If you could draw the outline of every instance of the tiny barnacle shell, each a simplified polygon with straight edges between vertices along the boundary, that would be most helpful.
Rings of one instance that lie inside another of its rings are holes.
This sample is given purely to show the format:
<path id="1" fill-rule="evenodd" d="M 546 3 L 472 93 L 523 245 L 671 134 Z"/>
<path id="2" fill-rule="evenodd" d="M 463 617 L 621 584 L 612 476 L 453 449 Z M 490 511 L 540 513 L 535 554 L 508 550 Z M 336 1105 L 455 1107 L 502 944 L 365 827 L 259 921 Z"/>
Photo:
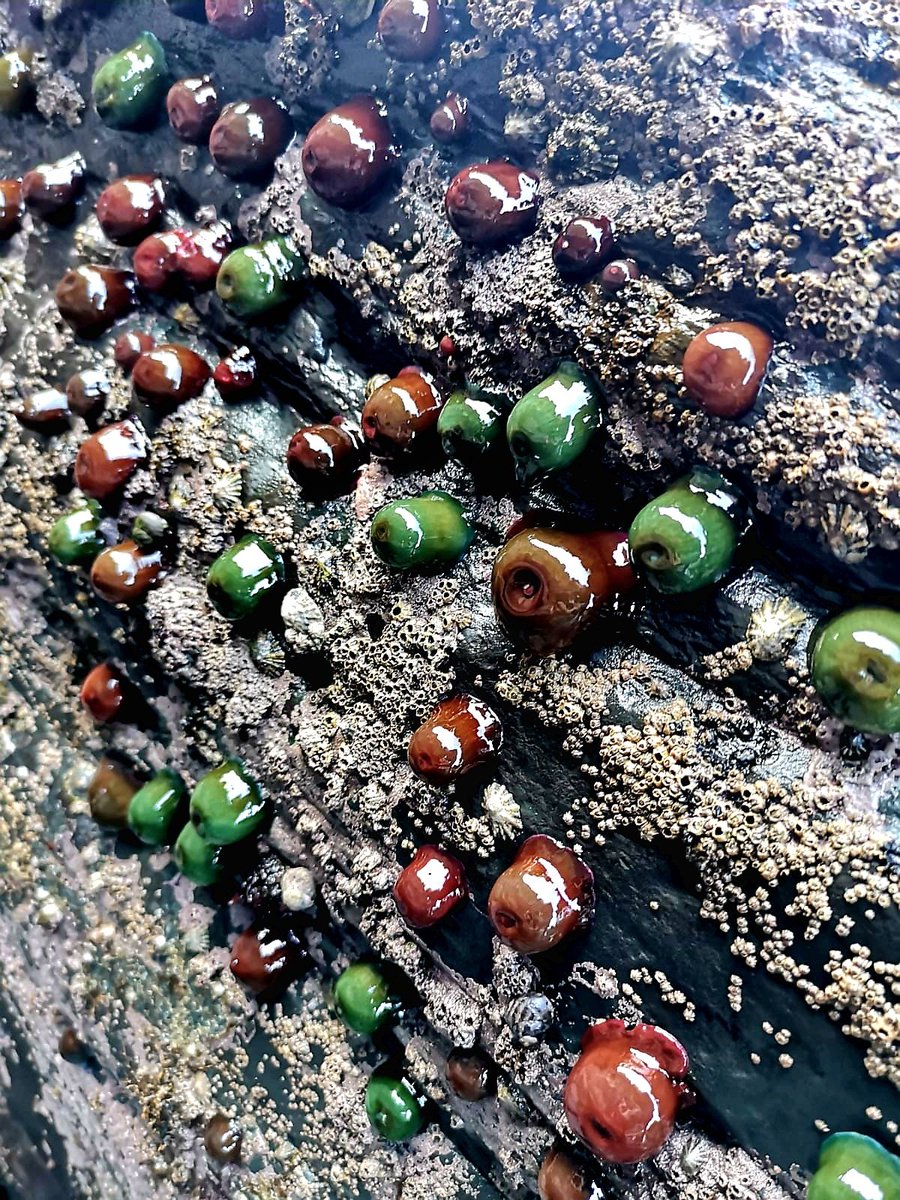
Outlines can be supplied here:
<path id="1" fill-rule="evenodd" d="M 709 1145 L 699 1138 L 690 1137 L 685 1143 L 680 1152 L 679 1163 L 681 1170 L 688 1179 L 696 1177 L 702 1170 L 709 1156 Z"/>
<path id="2" fill-rule="evenodd" d="M 191 507 L 194 498 L 193 489 L 189 468 L 185 466 L 179 466 L 173 474 L 169 486 L 167 494 L 168 503 L 173 510 L 178 513 L 184 513 Z"/>
<path id="3" fill-rule="evenodd" d="M 196 954 L 204 953 L 209 949 L 210 937 L 208 925 L 197 925 L 189 926 L 182 936 L 182 942 L 187 953 Z"/>
<path id="4" fill-rule="evenodd" d="M 316 885 L 314 875 L 308 868 L 300 866 L 285 869 L 281 881 L 281 897 L 285 907 L 294 912 L 313 909 L 315 905 L 316 895 Z"/>
<path id="5" fill-rule="evenodd" d="M 866 559 L 870 546 L 870 530 L 865 515 L 848 505 L 841 506 L 830 504 L 826 508 L 821 523 L 829 549 L 839 558 L 849 563 L 857 563 Z"/>
<path id="6" fill-rule="evenodd" d="M 216 507 L 226 511 L 242 503 L 243 487 L 240 471 L 228 470 L 218 476 L 213 482 L 210 489 Z"/>
<path id="7" fill-rule="evenodd" d="M 250 656 L 256 666 L 262 673 L 272 676 L 279 676 L 285 671 L 286 659 L 285 651 L 277 636 L 270 631 L 263 631 L 252 640 L 249 647 Z"/>
<path id="8" fill-rule="evenodd" d="M 483 798 L 483 806 L 484 812 L 492 826 L 504 837 L 511 837 L 523 829 L 521 812 L 510 791 L 502 784 L 494 782 L 486 786 Z"/>
<path id="9" fill-rule="evenodd" d="M 697 21 L 682 17 L 671 20 L 662 20 L 651 33 L 646 43 L 645 54 L 646 61 L 666 76 L 692 72 L 711 59 L 721 44 L 717 32 L 709 26 Z"/>
<path id="10" fill-rule="evenodd" d="M 785 596 L 764 601 L 751 614 L 746 635 L 746 642 L 755 659 L 764 662 L 774 662 L 784 657 L 805 619 L 803 611 Z"/>
<path id="11" fill-rule="evenodd" d="M 325 633 L 324 615 L 319 605 L 305 588 L 298 586 L 285 595 L 281 608 L 281 614 L 285 627 L 285 636 L 290 645 L 299 653 L 316 649 L 324 639 Z"/>

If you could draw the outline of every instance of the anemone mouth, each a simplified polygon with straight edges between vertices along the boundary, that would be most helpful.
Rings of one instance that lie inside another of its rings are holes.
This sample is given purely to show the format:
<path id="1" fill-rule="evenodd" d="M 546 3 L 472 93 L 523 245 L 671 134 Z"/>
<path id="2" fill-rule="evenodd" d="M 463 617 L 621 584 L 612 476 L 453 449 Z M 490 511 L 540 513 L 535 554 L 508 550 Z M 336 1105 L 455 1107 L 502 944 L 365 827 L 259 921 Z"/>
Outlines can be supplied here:
<path id="1" fill-rule="evenodd" d="M 516 475 L 520 482 L 526 482 L 539 471 L 535 459 L 535 448 L 530 438 L 522 432 L 517 432 L 509 439 L 509 447 L 514 459 Z"/>
<path id="2" fill-rule="evenodd" d="M 851 682 L 853 687 L 859 692 L 868 696 L 879 697 L 886 695 L 891 691 L 891 683 L 888 665 L 881 659 L 869 656 L 861 661 Z"/>
<path id="3" fill-rule="evenodd" d="M 887 682 L 887 673 L 882 662 L 876 659 L 870 659 L 863 665 L 861 676 L 864 682 L 881 685 Z"/>
<path id="4" fill-rule="evenodd" d="M 590 1127 L 595 1139 L 600 1142 L 604 1143 L 612 1140 L 613 1136 L 611 1130 L 598 1119 L 592 1117 L 590 1121 Z"/>
<path id="5" fill-rule="evenodd" d="M 435 765 L 431 755 L 426 751 L 418 749 L 410 751 L 409 756 L 411 763 L 416 771 L 426 773 L 432 770 Z"/>
<path id="6" fill-rule="evenodd" d="M 671 569 L 678 564 L 678 559 L 670 547 L 660 542 L 648 542 L 639 548 L 638 555 L 642 564 L 649 570 L 658 572 Z"/>
<path id="7" fill-rule="evenodd" d="M 514 915 L 502 909 L 498 909 L 493 912 L 492 916 L 494 923 L 498 930 L 504 933 L 508 933 L 514 931 L 518 925 L 518 920 Z"/>
<path id="8" fill-rule="evenodd" d="M 503 589 L 504 607 L 513 615 L 528 615 L 538 609 L 542 602 L 545 589 L 544 580 L 538 571 L 530 565 L 522 565 L 514 568 L 508 577 Z"/>
<path id="9" fill-rule="evenodd" d="M 217 291 L 222 298 L 227 300 L 233 297 L 236 292 L 236 281 L 231 271 L 227 269 L 220 270 L 217 281 Z"/>

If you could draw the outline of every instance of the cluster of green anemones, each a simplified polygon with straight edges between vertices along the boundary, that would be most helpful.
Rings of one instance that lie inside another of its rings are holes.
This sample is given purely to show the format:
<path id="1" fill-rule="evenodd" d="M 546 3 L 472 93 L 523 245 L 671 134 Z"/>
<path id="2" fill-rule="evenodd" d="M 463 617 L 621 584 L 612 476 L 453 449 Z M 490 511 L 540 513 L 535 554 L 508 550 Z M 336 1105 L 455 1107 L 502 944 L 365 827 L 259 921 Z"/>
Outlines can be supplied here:
<path id="1" fill-rule="evenodd" d="M 555 371 L 526 393 L 510 408 L 506 398 L 474 388 L 453 393 L 441 410 L 436 427 L 446 454 L 473 466 L 505 440 L 520 482 L 527 483 L 560 471 L 570 466 L 585 452 L 602 423 L 599 392 L 592 378 L 574 363 L 562 362 Z"/>
<path id="2" fill-rule="evenodd" d="M 265 819 L 267 807 L 257 784 L 238 759 L 229 759 L 204 775 L 194 788 L 190 800 L 190 818 L 180 831 L 174 846 L 174 858 L 181 872 L 195 884 L 207 885 L 216 881 L 220 872 L 220 860 L 223 847 L 251 836 Z M 164 768 L 132 795 L 127 812 L 127 825 L 144 844 L 158 846 L 166 842 L 187 790 L 183 781 L 174 770 Z"/>
<path id="3" fill-rule="evenodd" d="M 375 1131 L 386 1140 L 397 1142 L 407 1141 L 420 1132 L 426 1121 L 427 1111 L 425 1102 L 415 1084 L 388 1063 L 372 1073 L 366 1089 L 365 1103 L 367 1115 Z M 367 1035 L 375 1034 L 393 1018 L 403 1005 L 383 972 L 375 963 L 356 962 L 346 968 L 335 982 L 334 995 L 339 1013 L 347 1025 L 356 1032 Z"/>

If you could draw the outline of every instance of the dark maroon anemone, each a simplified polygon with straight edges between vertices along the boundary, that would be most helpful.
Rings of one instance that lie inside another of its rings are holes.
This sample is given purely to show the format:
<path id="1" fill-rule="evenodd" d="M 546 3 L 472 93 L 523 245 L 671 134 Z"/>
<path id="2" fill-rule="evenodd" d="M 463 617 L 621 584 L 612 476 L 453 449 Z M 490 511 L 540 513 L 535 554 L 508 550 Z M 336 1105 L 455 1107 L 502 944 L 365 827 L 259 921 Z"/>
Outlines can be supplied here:
<path id="1" fill-rule="evenodd" d="M 461 240 L 472 245 L 484 247 L 520 239 L 534 229 L 537 219 L 539 203 L 537 175 L 504 160 L 473 164 L 459 172 L 450 184 L 445 197 L 445 208 L 450 224 Z"/>
<path id="2" fill-rule="evenodd" d="M 360 97 L 339 106 L 320 119 L 309 131 L 301 155 L 302 166 L 310 187 L 322 200 L 341 208 L 355 208 L 369 200 L 383 185 L 395 159 L 391 130 L 381 106 L 370 97 Z"/>

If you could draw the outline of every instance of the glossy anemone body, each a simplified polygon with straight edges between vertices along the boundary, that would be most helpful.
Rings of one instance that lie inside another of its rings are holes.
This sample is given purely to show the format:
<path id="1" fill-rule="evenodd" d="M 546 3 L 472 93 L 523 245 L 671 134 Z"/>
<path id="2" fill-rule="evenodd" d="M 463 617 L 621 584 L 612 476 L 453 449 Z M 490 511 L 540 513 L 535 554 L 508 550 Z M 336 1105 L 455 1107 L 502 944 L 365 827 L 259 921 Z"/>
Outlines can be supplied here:
<path id="1" fill-rule="evenodd" d="M 147 452 L 146 438 L 141 429 L 132 421 L 126 420 L 105 426 L 87 438 L 80 446 L 75 459 L 74 476 L 76 484 L 86 495 L 95 499 L 104 499 L 123 485 L 141 462 L 145 460 Z"/>
<path id="2" fill-rule="evenodd" d="M 131 775 L 111 759 L 105 757 L 100 760 L 88 786 L 88 800 L 92 818 L 99 824 L 115 828 L 123 828 L 126 823 L 129 804 L 138 786 Z"/>
<path id="3" fill-rule="evenodd" d="M 566 648 L 608 610 L 614 597 L 630 590 L 636 582 L 630 563 L 626 535 L 622 532 L 573 533 L 561 530 L 536 528 L 522 530 L 511 538 L 499 552 L 492 571 L 492 597 L 498 620 L 509 635 L 538 654 L 546 654 Z"/>
<path id="4" fill-rule="evenodd" d="M 622 1020 L 612 1019 L 590 1026 L 582 1041 L 582 1052 L 569 1075 L 563 1095 L 567 1119 L 574 1133 L 602 1160 L 619 1164 L 635 1164 L 653 1157 L 660 1151 L 672 1133 L 684 1089 L 682 1082 L 689 1068 L 686 1051 L 674 1037 L 656 1026 L 641 1023 L 629 1029 Z"/>
<path id="5" fill-rule="evenodd" d="M 136 248 L 133 258 L 133 265 L 136 277 L 140 285 L 149 292 L 160 292 L 180 274 L 182 258 L 189 251 L 190 231 L 178 228 L 164 231 L 147 237 Z"/>
<path id="6" fill-rule="evenodd" d="M 452 696 L 440 703 L 412 735 L 408 748 L 408 762 L 417 775 L 434 784 L 446 784 L 473 770 L 495 761 L 502 744 L 502 724 L 495 710 L 476 696 L 465 693 Z"/>
<path id="7" fill-rule="evenodd" d="M 773 347 L 772 337 L 764 330 L 748 322 L 727 322 L 708 327 L 691 341 L 684 353 L 682 367 L 685 388 L 690 398 L 706 412 L 719 417 L 736 419 L 747 413 L 753 406 L 767 371 Z"/>
<path id="8" fill-rule="evenodd" d="M 70 410 L 75 414 L 84 418 L 92 418 L 99 414 L 105 406 L 111 391 L 111 383 L 104 370 L 93 368 L 88 368 L 69 377 L 65 388 Z"/>
<path id="9" fill-rule="evenodd" d="M 377 25 L 378 37 L 387 54 L 397 62 L 424 62 L 434 57 L 440 48 L 444 27 L 442 9 L 437 0 L 385 0 L 380 12 Z"/>
<path id="10" fill-rule="evenodd" d="M 603 1194 L 592 1180 L 589 1172 L 583 1163 L 569 1151 L 557 1145 L 548 1152 L 542 1161 L 538 1176 L 538 1193 L 541 1200 L 603 1200 Z"/>
<path id="11" fill-rule="evenodd" d="M 210 376 L 210 370 L 204 359 L 189 347 L 178 344 L 162 344 L 141 354 L 133 367 L 132 380 L 135 392 L 141 400 L 156 409 L 167 410 L 199 395 L 203 390 Z"/>
<path id="12" fill-rule="evenodd" d="M 87 438 L 80 446 L 75 459 L 74 476 L 76 484 L 86 495 L 95 499 L 104 499 L 123 485 L 141 462 L 145 460 L 147 452 L 147 442 L 142 430 L 132 421 L 126 420 L 105 426 Z"/>
<path id="13" fill-rule="evenodd" d="M 746 510 L 739 496 L 717 472 L 704 468 L 697 468 L 676 482 L 637 514 L 629 529 L 629 546 L 634 567 L 647 583 L 665 595 L 691 592 L 718 582 L 728 573 L 746 524 Z"/>
<path id="14" fill-rule="evenodd" d="M 460 391 L 452 394 L 438 413 L 437 430 L 444 452 L 450 457 L 455 457 L 466 463 L 475 464 L 500 443 L 504 432 L 506 419 L 503 405 L 496 399 L 486 395 L 472 394 Z"/>
<path id="15" fill-rule="evenodd" d="M 599 279 L 602 290 L 608 294 L 613 295 L 620 291 L 630 282 L 640 278 L 641 273 L 637 262 L 632 259 L 617 259 L 608 263 L 601 269 Z"/>
<path id="16" fill-rule="evenodd" d="M 16 419 L 26 428 L 51 433 L 68 425 L 71 414 L 67 394 L 55 388 L 49 388 L 27 394 L 14 412 Z"/>
<path id="17" fill-rule="evenodd" d="M 256 923 L 238 935 L 232 947 L 230 965 L 233 975 L 250 991 L 260 997 L 273 996 L 281 991 L 296 978 L 305 957 L 297 944 L 286 932 L 264 923 Z"/>
<path id="18" fill-rule="evenodd" d="M 562 278 L 570 282 L 584 281 L 595 276 L 610 257 L 615 245 L 615 234 L 612 222 L 605 215 L 595 216 L 580 216 L 572 219 L 554 241 L 552 249 L 553 262 Z"/>
<path id="19" fill-rule="evenodd" d="M 102 515 L 99 504 L 89 499 L 84 505 L 58 518 L 51 527 L 48 534 L 48 548 L 51 554 L 58 562 L 67 565 L 91 561 L 103 550 L 106 544 L 100 529 Z"/>
<path id="20" fill-rule="evenodd" d="M 809 660 L 811 681 L 823 703 L 837 716 L 850 725 L 867 733 L 888 735 L 900 732 L 900 612 L 886 607 L 860 606 L 839 614 L 826 622 L 816 633 L 811 642 Z"/>
<path id="21" fill-rule="evenodd" d="M 508 443 L 515 462 L 516 472 L 520 482 L 526 483 L 569 466 L 586 450 L 601 424 L 600 396 L 595 382 L 574 363 L 563 362 L 554 373 L 530 390 L 517 402 L 509 416 L 506 429 Z"/>
<path id="22" fill-rule="evenodd" d="M 197 289 L 205 289 L 212 286 L 234 240 L 233 230 L 228 222 L 214 221 L 196 230 L 181 228 L 171 229 L 145 238 L 135 250 L 133 264 L 138 281 L 147 291 L 160 292 L 177 283 L 183 283 Z"/>
<path id="23" fill-rule="evenodd" d="M 205 11 L 208 22 L 214 28 L 228 37 L 242 39 L 265 37 L 268 28 L 270 11 L 274 6 L 274 0 L 205 0 Z"/>
<path id="24" fill-rule="evenodd" d="M 465 872 L 459 860 L 438 846 L 426 845 L 418 849 L 413 859 L 399 874 L 393 887 L 393 897 L 398 910 L 406 923 L 415 928 L 429 928 L 445 918 L 468 894 Z"/>
<path id="25" fill-rule="evenodd" d="M 126 698 L 126 685 L 118 671 L 107 663 L 101 663 L 94 667 L 83 680 L 79 694 L 80 702 L 96 723 L 106 723 L 114 720 L 121 715 Z"/>
<path id="26" fill-rule="evenodd" d="M 374 1130 L 383 1139 L 392 1142 L 404 1142 L 413 1138 L 425 1125 L 426 1116 L 424 1103 L 413 1083 L 399 1074 L 395 1074 L 388 1068 L 373 1073 L 366 1088 L 365 1103 L 367 1115 Z"/>
<path id="27" fill-rule="evenodd" d="M 200 75 L 177 80 L 168 91 L 166 101 L 167 114 L 173 131 L 180 140 L 199 145 L 208 143 L 209 135 L 218 117 L 221 106 L 217 89 L 210 75 Z"/>
<path id="28" fill-rule="evenodd" d="M 306 264 L 300 252 L 290 238 L 275 236 L 254 244 L 241 247 L 231 252 L 223 261 L 216 278 L 216 289 L 219 296 L 230 310 L 237 316 L 247 318 L 259 317 L 292 299 L 297 294 L 298 286 L 307 274 Z"/>
<path id="29" fill-rule="evenodd" d="M 285 571 L 283 558 L 271 543 L 257 535 L 248 534 L 220 555 L 210 567 L 207 576 L 207 590 L 211 602 L 218 612 L 228 620 L 235 621 L 246 618 L 279 598 L 283 590 Z"/>
<path id="30" fill-rule="evenodd" d="M 216 1161 L 225 1164 L 240 1163 L 242 1148 L 242 1134 L 234 1121 L 223 1113 L 216 1113 L 207 1123 L 204 1130 L 204 1147 L 208 1155 Z"/>
<path id="31" fill-rule="evenodd" d="M 22 180 L 17 178 L 0 179 L 0 239 L 7 239 L 20 229 L 25 209 Z"/>
<path id="32" fill-rule="evenodd" d="M 173 855 L 176 865 L 183 875 L 197 885 L 206 886 L 213 884 L 220 877 L 222 852 L 221 847 L 204 840 L 190 821 L 184 825 L 173 847 Z"/>
<path id="33" fill-rule="evenodd" d="M 890 1153 L 872 1138 L 853 1132 L 837 1132 L 826 1138 L 821 1147 L 818 1168 L 810 1181 L 806 1200 L 893 1200 L 900 1195 L 900 1158 Z"/>
<path id="34" fill-rule="evenodd" d="M 163 576 L 165 567 L 161 550 L 142 547 L 132 539 L 126 539 L 120 543 L 102 551 L 93 562 L 91 569 L 91 583 L 96 593 L 109 603 L 130 605 L 142 599 L 147 590 Z"/>
<path id="35" fill-rule="evenodd" d="M 433 138 L 438 142 L 445 145 L 453 145 L 464 141 L 469 134 L 471 126 L 468 101 L 466 97 L 452 91 L 435 109 L 430 117 L 429 126 Z"/>
<path id="36" fill-rule="evenodd" d="M 340 208 L 357 208 L 371 199 L 384 185 L 395 160 L 392 133 L 382 106 L 370 97 L 365 96 L 344 103 L 325 115 L 310 129 L 303 147 L 301 158 L 304 174 L 311 189 L 325 202 Z"/>
<path id="37" fill-rule="evenodd" d="M 504 160 L 495 160 L 469 166 L 460 171 L 451 182 L 445 197 L 445 208 L 451 227 L 463 242 L 478 247 L 488 247 L 521 239 L 535 228 L 539 206 L 539 180 L 536 174 Z"/>
<path id="38" fill-rule="evenodd" d="M 387 1023 L 400 1008 L 400 1003 L 383 971 L 375 964 L 364 962 L 356 962 L 347 967 L 338 978 L 334 987 L 335 1000 L 342 1019 L 353 1031 L 370 1035 Z"/>
<path id="39" fill-rule="evenodd" d="M 32 214 L 46 220 L 67 220 L 72 214 L 76 200 L 82 195 L 85 185 L 86 163 L 80 152 L 74 152 L 54 162 L 40 165 L 26 172 L 22 180 L 22 197 L 25 205 Z"/>
<path id="40" fill-rule="evenodd" d="M 207 773 L 196 785 L 191 795 L 190 806 L 191 821 L 201 837 L 212 845 L 227 845 L 241 840 L 256 831 L 267 816 L 267 806 L 257 783 L 239 759 L 229 759 Z"/>
<path id="41" fill-rule="evenodd" d="M 160 223 L 163 214 L 165 196 L 162 182 L 159 178 L 149 175 L 130 175 L 113 181 L 100 193 L 95 206 L 96 215 L 103 231 L 110 240 L 122 244 L 129 244 L 145 236 Z"/>
<path id="42" fill-rule="evenodd" d="M 422 372 L 412 370 L 403 373 L 376 388 L 367 399 L 362 411 L 361 420 L 362 431 L 367 441 L 378 454 L 390 454 L 412 450 L 416 445 L 429 440 L 434 435 L 443 403 L 440 393 L 430 377 Z"/>
<path id="43" fill-rule="evenodd" d="M 219 361 L 213 371 L 213 381 L 219 393 L 224 400 L 234 402 L 242 400 L 258 391 L 258 368 L 256 360 L 248 346 L 241 346 Z"/>
<path id="44" fill-rule="evenodd" d="M 0 112 L 9 115 L 17 115 L 30 105 L 34 95 L 34 82 L 32 72 L 33 50 L 24 42 L 20 47 L 15 48 L 0 56 Z"/>
<path id="45" fill-rule="evenodd" d="M 128 331 L 118 336 L 114 342 L 113 355 L 115 362 L 127 375 L 131 372 L 141 355 L 151 350 L 156 345 L 153 336 L 140 331 Z"/>
<path id="46" fill-rule="evenodd" d="M 391 502 L 379 510 L 372 522 L 371 541 L 378 558 L 394 569 L 431 569 L 453 564 L 463 556 L 474 537 L 474 531 L 465 516 L 461 504 L 445 492 L 434 490 L 412 497 Z"/>
<path id="47" fill-rule="evenodd" d="M 156 774 L 135 793 L 130 802 L 127 817 L 128 824 L 134 834 L 144 843 L 150 845 L 160 845 L 167 839 L 173 819 L 186 792 L 185 785 L 176 772 L 167 767 Z"/>
<path id="48" fill-rule="evenodd" d="M 451 1090 L 457 1097 L 468 1102 L 477 1102 L 493 1094 L 496 1089 L 495 1068 L 489 1057 L 477 1048 L 468 1049 L 456 1048 L 448 1054 L 445 1071 L 446 1079 Z"/>
<path id="49" fill-rule="evenodd" d="M 593 910 L 593 873 L 574 852 L 552 838 L 535 834 L 522 843 L 512 864 L 495 881 L 488 899 L 488 915 L 498 935 L 520 953 L 530 955 L 549 950 L 590 920 Z"/>
<path id="50" fill-rule="evenodd" d="M 67 271 L 57 285 L 55 292 L 56 303 L 61 316 L 77 335 L 89 339 L 97 338 L 134 307 L 135 299 L 135 279 L 131 272 L 96 264 L 86 264 Z"/>
<path id="51" fill-rule="evenodd" d="M 117 129 L 133 129 L 146 126 L 152 121 L 166 93 L 169 81 L 169 70 L 164 48 L 154 34 L 144 30 L 133 43 L 108 58 L 95 72 L 92 83 L 92 97 L 97 113 L 106 124 Z"/>
<path id="52" fill-rule="evenodd" d="M 211 131 L 209 139 L 209 150 L 216 167 L 228 177 L 239 180 L 257 178 L 267 173 L 293 137 L 293 123 L 285 107 L 275 99 L 264 97 L 225 105 Z"/>
<path id="53" fill-rule="evenodd" d="M 337 422 L 310 425 L 297 430 L 291 438 L 287 452 L 287 464 L 290 475 L 300 486 L 311 492 L 328 494 L 350 489 L 354 483 L 358 470 L 365 458 L 365 448 L 359 435 L 339 418 Z"/>

